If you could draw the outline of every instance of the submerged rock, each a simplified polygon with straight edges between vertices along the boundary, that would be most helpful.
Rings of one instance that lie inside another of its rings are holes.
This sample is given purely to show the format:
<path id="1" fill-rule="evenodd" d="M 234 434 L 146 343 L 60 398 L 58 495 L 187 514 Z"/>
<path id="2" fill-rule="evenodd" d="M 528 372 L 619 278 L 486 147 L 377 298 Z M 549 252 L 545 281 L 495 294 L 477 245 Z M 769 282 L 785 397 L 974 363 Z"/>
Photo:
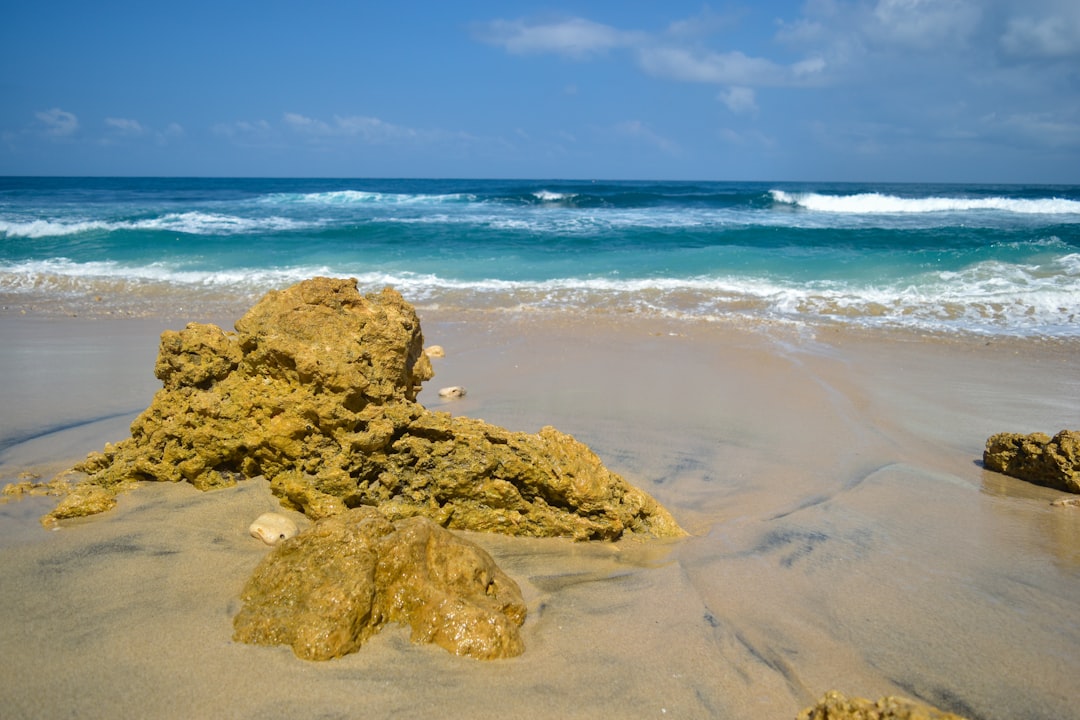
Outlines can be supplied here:
<path id="1" fill-rule="evenodd" d="M 132 423 L 130 438 L 91 455 L 75 468 L 90 475 L 88 482 L 112 493 L 138 480 L 185 481 L 205 490 L 264 475 L 285 506 L 317 519 L 363 505 L 377 506 L 392 519 L 424 515 L 446 527 L 538 536 L 560 535 L 580 539 L 616 539 L 629 532 L 651 536 L 683 536 L 675 520 L 651 497 L 609 471 L 586 446 L 549 426 L 535 434 L 512 432 L 480 421 L 429 411 L 415 401 L 422 382 L 434 376 L 414 309 L 393 289 L 361 297 L 354 280 L 315 278 L 267 295 L 236 323 L 236 333 L 226 333 L 216 326 L 192 323 L 184 331 L 163 333 L 155 373 L 163 384 L 149 408 Z"/>
<path id="2" fill-rule="evenodd" d="M 1026 435 L 1011 433 L 1001 433 L 991 436 L 987 441 L 983 456 L 984 464 L 986 468 L 1037 484 L 1073 493 L 1080 493 L 1080 431 L 1063 430 L 1052 438 L 1042 433 Z"/>
<path id="3" fill-rule="evenodd" d="M 374 508 L 361 507 L 319 521 L 296 537 L 281 541 L 256 569 L 241 594 L 244 605 L 234 620 L 234 639 L 245 643 L 290 645 L 298 657 L 310 660 L 326 660 L 354 652 L 387 622 L 409 625 L 413 642 L 437 644 L 455 654 L 483 659 L 518 656 L 524 649 L 519 630 L 527 612 L 518 587 L 481 548 L 442 529 L 426 518 L 410 518 L 393 523 Z"/>
<path id="4" fill-rule="evenodd" d="M 829 691 L 815 706 L 805 709 L 797 716 L 797 720 L 965 720 L 960 716 L 946 712 L 925 704 L 898 697 L 884 697 L 875 702 L 857 697 L 849 698 L 837 691 Z"/>
<path id="5" fill-rule="evenodd" d="M 440 397 L 452 399 L 464 397 L 467 393 L 466 389 L 460 386 L 451 386 L 442 388 L 437 392 Z"/>

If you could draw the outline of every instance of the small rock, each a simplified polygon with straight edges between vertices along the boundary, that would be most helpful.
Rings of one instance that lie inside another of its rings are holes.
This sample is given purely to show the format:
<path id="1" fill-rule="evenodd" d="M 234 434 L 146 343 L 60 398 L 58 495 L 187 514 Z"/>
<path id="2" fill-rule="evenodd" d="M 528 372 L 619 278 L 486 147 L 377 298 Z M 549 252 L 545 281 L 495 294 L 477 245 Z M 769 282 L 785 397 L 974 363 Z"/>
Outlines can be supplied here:
<path id="1" fill-rule="evenodd" d="M 1070 498 L 1061 498 L 1051 502 L 1051 506 L 1060 507 L 1080 507 L 1080 498 L 1076 497 Z"/>
<path id="2" fill-rule="evenodd" d="M 987 440 L 983 456 L 984 465 L 988 469 L 1037 484 L 1072 493 L 1080 493 L 1080 431 L 1062 430 L 1052 438 L 1042 432 L 1026 435 L 1011 433 L 997 433 Z"/>
<path id="3" fill-rule="evenodd" d="M 82 517 L 99 513 L 112 508 L 116 505 L 116 494 L 99 486 L 86 483 L 82 483 L 74 487 L 63 499 L 54 510 L 42 518 L 42 524 L 50 528 L 59 520 Z"/>
<path id="4" fill-rule="evenodd" d="M 431 358 L 441 358 L 445 356 L 445 352 L 443 347 L 438 345 L 433 345 L 426 348 L 425 347 L 424 354 Z"/>
<path id="5" fill-rule="evenodd" d="M 437 394 L 441 397 L 453 399 L 454 398 L 463 398 L 467 393 L 465 388 L 458 386 L 451 386 L 440 389 Z"/>
<path id="6" fill-rule="evenodd" d="M 457 655 L 483 659 L 514 657 L 525 650 L 520 632 L 527 610 L 519 588 L 478 545 L 456 536 L 422 516 L 392 522 L 372 507 L 361 506 L 317 522 L 293 541 L 276 546 L 257 567 L 242 591 L 243 606 L 234 619 L 234 641 L 263 645 L 290 645 L 297 656 L 309 660 L 327 660 L 354 652 L 388 622 L 409 625 L 414 643 L 434 643 Z"/>
<path id="7" fill-rule="evenodd" d="M 797 716 L 797 720 L 965 720 L 960 716 L 942 711 L 935 707 L 903 698 L 888 696 L 874 702 L 860 697 L 847 697 L 836 690 L 828 692 L 815 706 L 805 709 Z"/>
<path id="8" fill-rule="evenodd" d="M 261 540 L 268 545 L 274 545 L 281 541 L 295 536 L 298 532 L 298 527 L 293 520 L 283 515 L 275 513 L 263 513 L 249 527 L 249 532 L 252 536 Z"/>

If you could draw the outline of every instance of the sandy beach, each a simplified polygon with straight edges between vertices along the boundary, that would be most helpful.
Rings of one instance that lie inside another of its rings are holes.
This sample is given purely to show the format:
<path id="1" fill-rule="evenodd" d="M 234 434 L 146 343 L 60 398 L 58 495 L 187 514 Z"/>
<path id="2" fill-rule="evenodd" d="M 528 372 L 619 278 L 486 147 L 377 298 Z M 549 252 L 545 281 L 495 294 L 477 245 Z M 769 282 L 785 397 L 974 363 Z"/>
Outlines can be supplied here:
<path id="1" fill-rule="evenodd" d="M 0 651 L 6 659 L 0 690 L 4 717 L 221 717 L 238 718 L 355 717 L 790 718 L 832 688 L 873 699 L 889 693 L 915 697 L 975 720 L 1080 718 L 1080 510 L 1049 505 L 1063 494 L 986 471 L 980 465 L 983 443 L 995 431 L 1047 432 L 1080 427 L 1080 341 L 961 338 L 781 325 L 666 321 L 609 314 L 574 316 L 474 312 L 459 314 L 419 309 L 426 341 L 446 348 L 419 400 L 427 406 L 529 432 L 550 424 L 590 445 L 608 466 L 661 501 L 692 536 L 682 540 L 602 544 L 470 534 L 520 586 L 528 604 L 522 657 L 482 663 L 409 642 L 406 629 L 389 627 L 354 655 L 321 664 L 298 660 L 287 647 L 255 647 L 230 641 L 241 586 L 268 549 L 246 533 L 256 515 L 279 507 L 264 480 L 203 494 L 187 485 L 147 484 L 125 495 L 113 511 L 45 531 L 37 520 L 56 500 L 36 497 L 0 505 Z M 32 471 L 44 478 L 127 434 L 127 426 L 160 386 L 152 373 L 159 332 L 184 323 L 162 319 L 99 319 L 0 315 L 0 484 Z M 467 397 L 444 401 L 436 391 L 447 384 L 467 387 Z"/>

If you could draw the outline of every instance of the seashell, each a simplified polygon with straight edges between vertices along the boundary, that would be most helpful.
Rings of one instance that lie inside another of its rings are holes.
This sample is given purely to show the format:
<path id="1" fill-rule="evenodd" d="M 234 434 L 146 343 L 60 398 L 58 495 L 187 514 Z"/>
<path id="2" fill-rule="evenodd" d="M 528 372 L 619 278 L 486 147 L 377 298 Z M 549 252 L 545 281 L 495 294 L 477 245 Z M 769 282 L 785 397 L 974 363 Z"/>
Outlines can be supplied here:
<path id="1" fill-rule="evenodd" d="M 443 347 L 438 345 L 433 345 L 424 349 L 424 354 L 431 358 L 441 358 L 445 356 L 445 352 Z"/>
<path id="2" fill-rule="evenodd" d="M 252 536 L 261 540 L 268 545 L 274 545 L 281 541 L 295 536 L 298 532 L 298 527 L 292 519 L 276 513 L 263 513 L 249 527 L 249 532 Z"/>
<path id="3" fill-rule="evenodd" d="M 460 398 L 465 396 L 467 391 L 463 387 L 457 386 L 444 387 L 438 391 L 438 396 L 445 398 Z"/>

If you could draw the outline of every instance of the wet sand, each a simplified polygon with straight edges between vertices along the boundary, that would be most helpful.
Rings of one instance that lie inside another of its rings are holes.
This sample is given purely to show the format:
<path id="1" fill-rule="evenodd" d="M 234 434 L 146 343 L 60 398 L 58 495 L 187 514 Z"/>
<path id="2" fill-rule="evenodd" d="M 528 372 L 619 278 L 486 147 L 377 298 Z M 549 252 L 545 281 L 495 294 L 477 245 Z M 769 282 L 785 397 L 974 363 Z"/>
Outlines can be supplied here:
<path id="1" fill-rule="evenodd" d="M 551 424 L 587 442 L 611 468 L 664 503 L 693 536 L 680 541 L 589 544 L 470 534 L 519 583 L 528 602 L 524 656 L 486 663 L 455 657 L 434 646 L 413 646 L 402 628 L 388 628 L 355 655 L 325 663 L 298 661 L 288 649 L 239 645 L 229 639 L 241 585 L 268 549 L 245 532 L 254 516 L 278 506 L 262 480 L 207 494 L 182 486 L 148 484 L 128 494 L 112 512 L 45 532 L 36 520 L 55 501 L 41 497 L 0 506 L 0 651 L 6 659 L 0 694 L 5 717 L 368 717 L 788 718 L 832 688 L 871 698 L 890 693 L 916 697 L 974 719 L 1078 718 L 1080 658 L 1080 509 L 1049 506 L 1060 493 L 985 471 L 978 463 L 986 436 L 998 431 L 1049 432 L 1080 425 L 1080 342 L 956 340 L 840 330 L 670 322 L 611 316 L 563 318 L 420 312 L 426 339 L 447 349 L 419 400 L 428 406 L 530 432 Z M 126 426 L 157 389 L 152 360 L 164 321 L 56 319 L 0 316 L 0 483 L 30 469 L 46 476 L 127 433 Z M 469 389 L 464 399 L 443 401 L 436 390 L 451 384 Z"/>

